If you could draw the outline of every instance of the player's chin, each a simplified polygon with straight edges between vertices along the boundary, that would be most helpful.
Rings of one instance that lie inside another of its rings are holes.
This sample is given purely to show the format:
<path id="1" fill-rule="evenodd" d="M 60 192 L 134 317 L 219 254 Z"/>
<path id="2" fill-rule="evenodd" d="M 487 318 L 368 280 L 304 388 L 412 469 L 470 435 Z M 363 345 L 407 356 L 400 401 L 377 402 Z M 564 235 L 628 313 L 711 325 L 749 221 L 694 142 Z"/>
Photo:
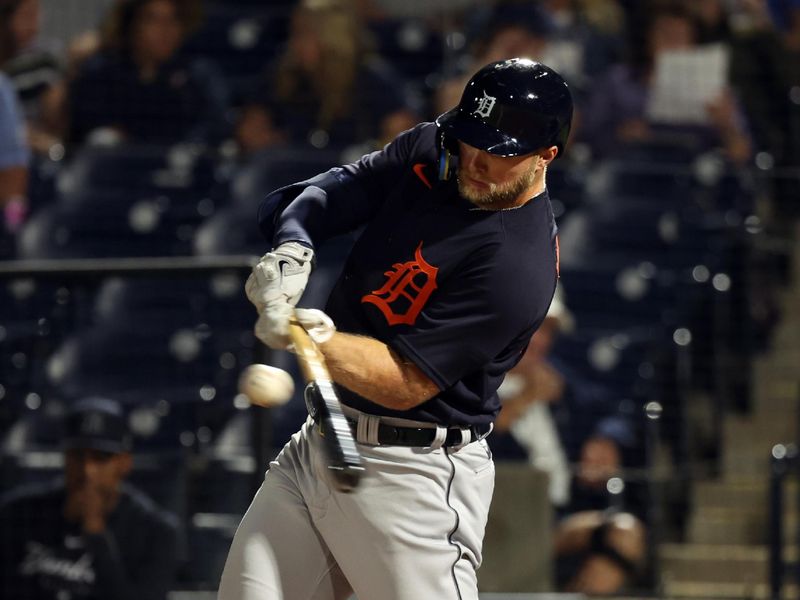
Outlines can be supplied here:
<path id="1" fill-rule="evenodd" d="M 482 184 L 479 186 L 473 184 L 465 178 L 459 180 L 459 192 L 461 196 L 476 205 L 483 205 L 491 203 L 491 197 L 489 185 Z M 486 188 L 481 190 L 481 186 Z"/>

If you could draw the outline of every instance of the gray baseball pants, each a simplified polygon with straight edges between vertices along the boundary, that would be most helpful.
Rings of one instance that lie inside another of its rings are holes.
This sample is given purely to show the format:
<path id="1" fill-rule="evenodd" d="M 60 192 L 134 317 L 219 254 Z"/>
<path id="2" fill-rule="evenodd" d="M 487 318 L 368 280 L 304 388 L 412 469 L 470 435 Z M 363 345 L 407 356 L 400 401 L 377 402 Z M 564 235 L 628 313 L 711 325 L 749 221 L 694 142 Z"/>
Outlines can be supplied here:
<path id="1" fill-rule="evenodd" d="M 333 490 L 327 476 L 321 436 L 310 417 L 271 464 L 263 483 L 238 527 L 226 562 L 218 595 L 219 600 L 344 600 L 354 594 L 361 600 L 478 600 L 476 569 L 480 566 L 482 541 L 494 486 L 494 466 L 488 446 L 483 439 L 459 448 L 430 448 L 358 445 L 367 469 L 359 487 L 349 495 Z"/>

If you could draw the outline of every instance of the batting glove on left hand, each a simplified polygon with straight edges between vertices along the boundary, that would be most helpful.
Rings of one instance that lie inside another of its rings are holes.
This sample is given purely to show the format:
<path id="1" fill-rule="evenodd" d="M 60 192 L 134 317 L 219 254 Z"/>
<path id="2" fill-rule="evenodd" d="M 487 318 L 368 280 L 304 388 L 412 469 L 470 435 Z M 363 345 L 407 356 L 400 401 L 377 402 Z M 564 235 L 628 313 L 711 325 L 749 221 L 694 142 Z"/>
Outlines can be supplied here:
<path id="1" fill-rule="evenodd" d="M 256 337 L 269 347 L 278 350 L 294 350 L 288 333 L 290 320 L 294 315 L 314 342 L 320 344 L 329 340 L 336 331 L 335 325 L 328 315 L 318 309 L 296 309 L 287 303 L 274 303 L 267 306 L 258 319 L 254 329 Z"/>
<path id="2" fill-rule="evenodd" d="M 256 307 L 261 314 L 269 304 L 285 302 L 293 306 L 297 304 L 306 287 L 312 267 L 312 263 L 314 255 L 313 250 L 297 242 L 287 242 L 280 245 L 271 252 L 264 255 L 254 267 L 245 284 L 246 296 Z"/>

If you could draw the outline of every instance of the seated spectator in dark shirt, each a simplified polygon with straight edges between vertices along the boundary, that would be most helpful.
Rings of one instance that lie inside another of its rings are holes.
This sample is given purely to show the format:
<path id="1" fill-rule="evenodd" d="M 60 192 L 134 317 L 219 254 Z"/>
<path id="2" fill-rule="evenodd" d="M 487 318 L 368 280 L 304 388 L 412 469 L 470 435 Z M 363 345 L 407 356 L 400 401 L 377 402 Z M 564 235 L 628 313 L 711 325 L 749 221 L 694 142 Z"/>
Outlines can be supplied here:
<path id="1" fill-rule="evenodd" d="M 644 24 L 631 23 L 630 31 L 635 38 L 631 44 L 631 57 L 628 62 L 614 65 L 592 85 L 589 95 L 581 110 L 582 117 L 576 138 L 587 143 L 596 157 L 624 155 L 632 147 L 644 144 L 681 145 L 691 154 L 720 149 L 731 163 L 744 164 L 752 157 L 752 145 L 745 117 L 733 92 L 728 87 L 705 106 L 706 123 L 658 122 L 648 116 L 648 105 L 655 81 L 655 70 L 659 57 L 666 52 L 699 49 L 698 24 L 693 15 L 681 2 L 643 4 L 641 11 Z"/>
<path id="2" fill-rule="evenodd" d="M 357 145 L 369 151 L 386 143 L 416 122 L 415 113 L 394 70 L 369 51 L 365 42 L 365 32 L 347 0 L 302 1 L 292 15 L 289 39 L 285 51 L 267 71 L 258 89 L 243 106 L 237 128 L 237 140 L 243 154 L 249 154 L 280 143 L 305 144 L 318 148 L 344 148 Z"/>
<path id="3" fill-rule="evenodd" d="M 641 521 L 631 514 L 612 510 L 604 511 L 580 511 L 566 517 L 559 523 L 554 536 L 554 550 L 557 561 L 556 584 L 560 591 L 582 593 L 590 596 L 616 594 L 622 591 L 631 592 L 632 583 L 641 581 L 646 557 L 646 531 Z"/>
<path id="4" fill-rule="evenodd" d="M 102 33 L 101 50 L 83 63 L 68 92 L 69 142 L 81 143 L 97 135 L 98 130 L 112 133 L 112 138 L 135 142 L 172 143 L 183 141 L 204 141 L 221 126 L 225 110 L 224 86 L 206 62 L 191 61 L 181 58 L 179 51 L 188 33 L 197 20 L 198 3 L 192 0 L 119 0 L 112 10 Z"/>
<path id="5" fill-rule="evenodd" d="M 146 496 L 123 482 L 131 469 L 130 436 L 122 409 L 116 402 L 103 398 L 88 398 L 77 403 L 65 418 L 65 465 L 63 478 L 48 484 L 23 487 L 0 496 L 0 555 L 0 597 L 18 600 L 60 600 L 64 598 L 102 600 L 163 600 L 171 586 L 177 562 L 177 521 L 174 516 L 160 509 Z"/>
<path id="6" fill-rule="evenodd" d="M 638 582 L 644 561 L 644 525 L 638 517 L 626 512 L 619 512 L 613 519 L 607 518 L 608 510 L 613 508 L 607 488 L 608 479 L 622 474 L 626 455 L 636 448 L 635 424 L 618 410 L 618 403 L 600 386 L 588 382 L 563 364 L 559 364 L 550 353 L 553 343 L 560 332 L 573 326 L 572 318 L 557 293 L 546 318 L 533 337 L 525 354 L 516 367 L 510 371 L 499 391 L 503 406 L 496 421 L 494 432 L 487 439 L 496 460 L 525 460 L 548 473 L 550 498 L 559 518 L 554 532 L 557 580 L 561 591 L 609 594 L 619 592 Z"/>

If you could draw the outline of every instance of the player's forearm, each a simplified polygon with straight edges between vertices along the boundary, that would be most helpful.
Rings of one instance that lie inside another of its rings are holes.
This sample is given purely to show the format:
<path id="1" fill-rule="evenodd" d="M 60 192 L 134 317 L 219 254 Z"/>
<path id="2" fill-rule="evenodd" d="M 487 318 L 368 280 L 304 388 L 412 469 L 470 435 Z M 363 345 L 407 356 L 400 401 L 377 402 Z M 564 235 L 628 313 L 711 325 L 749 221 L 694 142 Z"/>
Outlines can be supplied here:
<path id="1" fill-rule="evenodd" d="M 328 368 L 334 381 L 369 400 L 385 407 L 396 410 L 407 410 L 428 400 L 439 392 L 438 387 L 413 363 L 405 361 L 385 344 L 372 338 L 336 332 L 331 339 L 320 346 L 326 360 Z"/>

